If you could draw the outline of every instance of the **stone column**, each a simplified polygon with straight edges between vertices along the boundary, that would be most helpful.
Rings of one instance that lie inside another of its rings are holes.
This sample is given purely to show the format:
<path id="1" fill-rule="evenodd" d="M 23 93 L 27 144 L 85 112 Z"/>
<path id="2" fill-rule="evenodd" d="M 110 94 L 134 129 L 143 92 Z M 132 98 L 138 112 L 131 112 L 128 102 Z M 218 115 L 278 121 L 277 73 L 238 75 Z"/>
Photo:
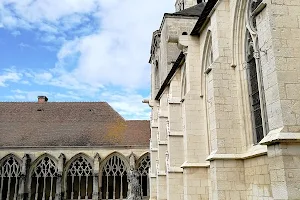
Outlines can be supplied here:
<path id="1" fill-rule="evenodd" d="M 130 169 L 128 169 L 128 174 L 131 169 L 132 171 L 136 169 L 135 164 L 135 157 L 133 153 L 132 151 L 129 157 L 130 165 Z M 130 181 L 128 184 L 128 197 L 132 196 L 132 184 Z"/>
<path id="2" fill-rule="evenodd" d="M 99 162 L 101 158 L 100 157 L 98 153 L 97 152 L 94 158 L 94 162 L 93 171 L 94 169 L 93 178 L 93 200 L 98 200 L 99 198 Z"/>
<path id="3" fill-rule="evenodd" d="M 62 177 L 63 173 L 65 157 L 65 155 L 61 153 L 59 157 L 58 158 L 58 163 L 57 167 L 58 171 L 57 172 L 57 176 L 56 189 L 55 200 L 61 200 L 62 198 L 62 193 L 63 179 Z"/>
<path id="4" fill-rule="evenodd" d="M 23 158 L 22 157 L 22 162 L 20 178 L 20 185 L 18 195 L 19 196 L 18 199 L 23 200 L 23 199 L 27 199 L 28 195 L 28 193 L 26 193 L 25 189 L 25 185 L 27 176 L 28 168 L 28 162 L 30 162 L 30 159 L 28 154 L 25 154 Z"/>

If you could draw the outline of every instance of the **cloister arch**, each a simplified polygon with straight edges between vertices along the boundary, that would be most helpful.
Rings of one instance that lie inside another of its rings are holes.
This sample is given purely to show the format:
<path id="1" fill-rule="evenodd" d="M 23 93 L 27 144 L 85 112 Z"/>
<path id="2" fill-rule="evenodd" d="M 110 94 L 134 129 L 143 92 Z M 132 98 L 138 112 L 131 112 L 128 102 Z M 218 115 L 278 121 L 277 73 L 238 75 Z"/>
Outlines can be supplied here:
<path id="1" fill-rule="evenodd" d="M 149 197 L 150 195 L 149 175 L 150 161 L 150 153 L 146 152 L 148 153 L 143 154 L 137 161 L 136 168 L 137 170 L 140 174 L 140 179 L 141 191 L 142 189 L 141 193 L 143 197 Z"/>
<path id="2" fill-rule="evenodd" d="M 79 153 L 71 158 L 66 164 L 65 169 L 64 177 L 65 189 L 65 198 L 68 199 L 92 199 L 93 191 L 93 159 L 92 159 L 87 155 L 83 153 Z"/>
<path id="3" fill-rule="evenodd" d="M 127 173 L 130 168 L 130 166 L 129 162 L 127 158 L 121 154 L 117 152 L 114 152 L 109 155 L 101 162 L 99 176 L 101 177 L 100 180 L 100 198 L 105 199 L 122 199 L 127 197 L 128 192 Z"/>
<path id="4" fill-rule="evenodd" d="M 60 191 L 57 187 L 58 183 L 58 160 L 54 157 L 49 154 L 46 153 L 37 158 L 32 164 L 29 171 L 29 185 L 28 183 L 29 189 L 28 187 L 29 195 L 29 199 L 33 200 L 46 199 L 54 199 L 56 195 L 57 196 Z"/>
<path id="5" fill-rule="evenodd" d="M 0 160 L 0 199 L 4 200 L 9 199 L 17 199 L 20 184 L 21 166 L 22 161 L 18 157 L 13 154 L 9 154 Z"/>

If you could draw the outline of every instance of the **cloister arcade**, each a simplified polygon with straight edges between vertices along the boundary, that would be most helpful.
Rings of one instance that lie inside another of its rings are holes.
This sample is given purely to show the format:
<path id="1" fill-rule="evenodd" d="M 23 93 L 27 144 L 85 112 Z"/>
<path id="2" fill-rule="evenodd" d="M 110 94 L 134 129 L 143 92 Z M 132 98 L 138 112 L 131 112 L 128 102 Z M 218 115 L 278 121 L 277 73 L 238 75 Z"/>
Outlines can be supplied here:
<path id="1" fill-rule="evenodd" d="M 0 200 L 8 200 L 25 199 L 36 200 L 81 199 L 126 199 L 129 186 L 127 180 L 127 174 L 129 169 L 136 169 L 140 174 L 141 191 L 144 199 L 149 199 L 149 182 L 148 173 L 150 165 L 150 158 L 148 152 L 137 158 L 133 153 L 128 157 L 123 156 L 121 153 L 114 152 L 102 160 L 97 153 L 93 159 L 84 153 L 80 153 L 67 160 L 64 154 L 60 154 L 58 159 L 49 154 L 44 154 L 33 160 L 26 153 L 22 159 L 12 153 L 0 159 Z"/>

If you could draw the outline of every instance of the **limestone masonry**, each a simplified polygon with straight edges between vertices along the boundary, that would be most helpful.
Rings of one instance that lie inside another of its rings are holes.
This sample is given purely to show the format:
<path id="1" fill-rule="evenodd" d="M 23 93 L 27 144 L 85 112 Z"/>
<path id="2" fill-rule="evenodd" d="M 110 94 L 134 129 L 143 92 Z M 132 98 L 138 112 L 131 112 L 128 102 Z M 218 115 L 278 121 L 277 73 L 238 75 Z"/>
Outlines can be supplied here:
<path id="1" fill-rule="evenodd" d="M 153 33 L 150 62 L 151 66 L 151 98 L 148 105 L 152 108 L 150 152 L 151 162 L 150 173 L 150 199 L 155 200 L 251 200 L 257 199 L 272 200 L 300 199 L 300 54 L 300 1 L 296 0 L 175 0 L 176 13 L 165 13 L 160 28 Z"/>

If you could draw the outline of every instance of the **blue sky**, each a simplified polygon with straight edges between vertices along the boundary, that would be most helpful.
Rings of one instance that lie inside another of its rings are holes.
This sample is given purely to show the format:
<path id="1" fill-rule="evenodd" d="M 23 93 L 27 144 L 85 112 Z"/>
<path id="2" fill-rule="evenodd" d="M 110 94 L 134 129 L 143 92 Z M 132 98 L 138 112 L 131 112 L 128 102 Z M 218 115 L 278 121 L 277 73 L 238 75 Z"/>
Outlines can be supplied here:
<path id="1" fill-rule="evenodd" d="M 107 101 L 121 114 L 127 119 L 149 119 L 150 111 L 147 105 L 140 103 L 144 99 L 150 98 L 150 67 L 148 63 L 149 58 L 152 32 L 158 29 L 164 12 L 172 12 L 175 0 L 153 0 L 149 1 L 135 0 L 0 0 L 0 101 L 37 101 L 37 96 L 46 95 L 50 101 Z"/>

